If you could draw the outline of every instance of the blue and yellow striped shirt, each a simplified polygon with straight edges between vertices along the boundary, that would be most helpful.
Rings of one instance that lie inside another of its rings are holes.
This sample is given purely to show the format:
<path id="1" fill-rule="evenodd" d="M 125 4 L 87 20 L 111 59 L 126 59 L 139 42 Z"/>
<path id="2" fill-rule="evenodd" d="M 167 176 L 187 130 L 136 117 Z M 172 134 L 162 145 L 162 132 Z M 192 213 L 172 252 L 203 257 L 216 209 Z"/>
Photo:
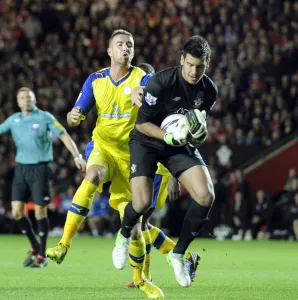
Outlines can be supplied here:
<path id="1" fill-rule="evenodd" d="M 134 126 L 138 110 L 138 106 L 132 106 L 131 99 L 132 90 L 141 85 L 146 85 L 151 75 L 146 75 L 144 71 L 137 67 L 132 66 L 126 75 L 118 81 L 115 81 L 110 74 L 110 68 L 106 68 L 92 74 L 88 77 L 83 86 L 80 94 L 74 106 L 80 106 L 85 117 L 95 104 L 97 111 L 97 118 L 96 125 L 93 131 L 92 139 L 99 144 L 108 148 L 112 155 L 126 159 L 129 159 L 129 135 Z"/>

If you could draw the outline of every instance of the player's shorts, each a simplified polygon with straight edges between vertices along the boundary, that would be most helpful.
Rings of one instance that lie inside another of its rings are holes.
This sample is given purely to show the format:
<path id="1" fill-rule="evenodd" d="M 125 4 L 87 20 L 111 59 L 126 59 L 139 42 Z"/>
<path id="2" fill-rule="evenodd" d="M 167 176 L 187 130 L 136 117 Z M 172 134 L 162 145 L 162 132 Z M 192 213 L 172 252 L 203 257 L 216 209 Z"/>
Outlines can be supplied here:
<path id="1" fill-rule="evenodd" d="M 12 201 L 18 201 L 27 202 L 31 200 L 36 204 L 41 206 L 45 206 L 50 203 L 50 181 L 52 172 L 49 162 L 34 164 L 17 164 L 15 168 L 14 176 L 12 184 Z"/>
<path id="2" fill-rule="evenodd" d="M 106 182 L 111 181 L 111 187 L 109 203 L 112 208 L 119 210 L 120 216 L 126 205 L 132 198 L 129 177 L 130 172 L 129 161 L 122 159 L 111 154 L 108 146 L 101 146 L 97 143 L 92 141 L 87 144 L 85 153 L 87 162 L 87 169 L 92 165 L 99 165 L 104 166 L 108 173 L 99 186 L 99 192 L 102 192 L 102 185 Z M 157 173 L 154 179 L 154 188 L 152 206 L 158 209 L 162 209 L 167 198 L 168 194 L 168 186 L 170 178 L 170 174 L 164 175 L 165 173 L 163 168 L 159 168 L 163 176 Z"/>
<path id="3" fill-rule="evenodd" d="M 132 199 L 130 186 L 129 179 L 129 161 L 120 158 L 112 155 L 113 151 L 107 146 L 103 146 L 93 141 L 92 141 L 87 144 L 85 153 L 87 162 L 87 169 L 92 165 L 99 165 L 104 167 L 107 171 L 106 176 L 99 187 L 99 192 L 103 191 L 102 190 L 102 185 L 106 182 L 111 181 L 111 193 L 109 202 L 112 208 L 118 210 L 118 203 L 130 201 Z"/>
<path id="4" fill-rule="evenodd" d="M 130 178 L 141 176 L 145 176 L 153 178 L 157 168 L 157 162 L 161 163 L 177 178 L 185 171 L 196 165 L 206 165 L 200 154 L 198 150 L 193 147 L 189 146 L 183 147 L 172 147 L 170 146 L 166 147 L 166 151 L 161 151 L 151 146 L 142 144 L 135 140 L 130 142 Z"/>

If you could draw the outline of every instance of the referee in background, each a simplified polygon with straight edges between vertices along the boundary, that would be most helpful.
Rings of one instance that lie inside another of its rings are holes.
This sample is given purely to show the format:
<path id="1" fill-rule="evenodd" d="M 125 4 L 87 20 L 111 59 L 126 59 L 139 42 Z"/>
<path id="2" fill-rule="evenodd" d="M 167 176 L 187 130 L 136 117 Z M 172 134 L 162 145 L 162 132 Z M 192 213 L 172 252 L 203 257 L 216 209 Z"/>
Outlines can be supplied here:
<path id="1" fill-rule="evenodd" d="M 85 171 L 86 163 L 79 152 L 77 146 L 61 124 L 57 121 L 53 115 L 36 107 L 36 99 L 32 90 L 27 87 L 21 87 L 17 93 L 17 102 L 21 112 L 15 113 L 3 122 L 0 126 L 0 134 L 6 133 L 10 133 L 16 145 L 16 164 L 12 186 L 12 213 L 23 234 L 25 234 L 31 243 L 31 248 L 23 264 L 26 267 L 40 268 L 47 265 L 47 261 L 45 253 L 47 239 L 49 228 L 49 224 L 47 214 L 47 206 L 50 202 L 50 190 L 49 192 L 51 172 L 50 164 L 53 159 L 52 138 L 52 133 L 59 137 L 69 151 L 73 155 L 75 164 L 78 169 Z M 35 217 L 37 221 L 40 241 L 38 242 L 31 223 L 28 217 L 24 215 L 24 205 L 31 193 L 31 200 L 35 203 Z"/>

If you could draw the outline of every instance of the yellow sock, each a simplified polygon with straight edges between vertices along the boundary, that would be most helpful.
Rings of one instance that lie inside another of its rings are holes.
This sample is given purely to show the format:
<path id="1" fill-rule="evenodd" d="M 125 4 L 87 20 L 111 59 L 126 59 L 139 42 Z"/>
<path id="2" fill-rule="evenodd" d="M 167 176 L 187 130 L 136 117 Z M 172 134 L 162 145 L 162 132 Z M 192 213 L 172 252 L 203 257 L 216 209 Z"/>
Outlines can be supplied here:
<path id="1" fill-rule="evenodd" d="M 175 247 L 176 243 L 166 236 L 163 231 L 156 227 L 151 225 L 151 226 L 150 230 L 149 230 L 153 246 L 163 254 L 167 254 L 168 253 Z"/>
<path id="2" fill-rule="evenodd" d="M 129 252 L 129 259 L 130 263 L 133 268 L 133 280 L 136 285 L 140 284 L 144 279 L 143 277 L 144 261 L 146 253 L 145 241 L 143 236 L 141 234 L 141 237 L 137 240 L 132 240 L 130 245 Z"/>
<path id="3" fill-rule="evenodd" d="M 142 232 L 142 233 L 144 237 L 146 248 L 146 255 L 144 265 L 144 274 L 146 278 L 150 281 L 152 280 L 150 268 L 150 255 L 152 244 L 151 237 L 148 229 L 143 231 Z"/>
<path id="4" fill-rule="evenodd" d="M 73 200 L 68 212 L 66 222 L 65 222 L 63 235 L 60 241 L 62 244 L 69 248 L 71 244 L 72 239 L 82 223 L 85 219 L 91 207 L 97 188 L 97 186 L 88 181 L 84 179 L 74 196 Z"/>

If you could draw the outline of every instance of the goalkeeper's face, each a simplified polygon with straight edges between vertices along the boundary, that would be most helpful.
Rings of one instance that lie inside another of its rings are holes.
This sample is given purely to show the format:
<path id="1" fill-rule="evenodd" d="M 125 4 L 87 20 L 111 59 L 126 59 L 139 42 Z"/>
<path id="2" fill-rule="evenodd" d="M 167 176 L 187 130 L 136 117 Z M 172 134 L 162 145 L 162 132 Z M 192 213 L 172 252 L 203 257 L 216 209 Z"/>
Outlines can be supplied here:
<path id="1" fill-rule="evenodd" d="M 128 35 L 121 34 L 114 36 L 111 41 L 108 49 L 108 53 L 111 58 L 111 59 L 115 64 L 123 66 L 130 65 L 131 62 L 134 56 L 134 41 L 132 37 Z"/>
<path id="2" fill-rule="evenodd" d="M 194 57 L 189 54 L 184 55 L 181 56 L 181 60 L 180 62 L 182 66 L 182 75 L 185 80 L 189 83 L 191 84 L 195 84 L 202 78 L 205 73 L 205 72 L 209 65 L 209 59 L 207 60 L 202 59 Z"/>

